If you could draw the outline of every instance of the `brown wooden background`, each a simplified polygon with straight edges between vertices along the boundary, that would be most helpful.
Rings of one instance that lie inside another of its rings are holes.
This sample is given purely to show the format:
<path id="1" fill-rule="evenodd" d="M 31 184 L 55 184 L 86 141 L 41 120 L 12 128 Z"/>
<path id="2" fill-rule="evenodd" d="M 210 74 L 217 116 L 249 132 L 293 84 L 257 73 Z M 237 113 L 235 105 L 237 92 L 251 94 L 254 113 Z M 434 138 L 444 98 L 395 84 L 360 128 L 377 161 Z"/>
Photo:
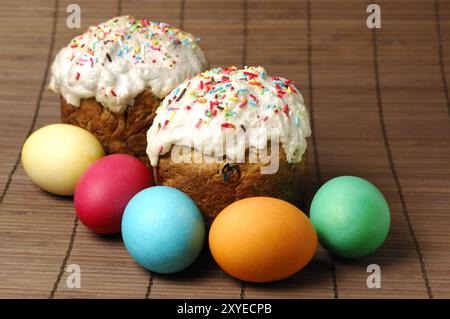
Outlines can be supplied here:
<path id="1" fill-rule="evenodd" d="M 201 44 L 213 66 L 244 65 L 264 65 L 270 74 L 283 76 L 296 81 L 310 109 L 314 132 L 309 144 L 312 183 L 309 190 L 312 195 L 317 185 L 337 175 L 352 174 L 367 178 L 376 184 L 386 196 L 391 208 L 393 227 L 383 247 L 372 256 L 356 261 L 333 259 L 322 248 L 308 267 L 290 279 L 278 283 L 258 285 L 244 284 L 226 275 L 213 261 L 207 252 L 188 270 L 172 276 L 153 275 L 137 266 L 127 253 L 120 239 L 100 237 L 90 232 L 75 219 L 71 199 L 53 196 L 39 190 L 26 176 L 20 162 L 21 145 L 29 133 L 42 126 L 59 120 L 58 97 L 46 90 L 49 66 L 56 52 L 82 30 L 66 28 L 68 0 L 2 0 L 0 7 L 0 155 L 0 297 L 13 298 L 120 297 L 141 298 L 190 297 L 229 298 L 281 297 L 286 298 L 450 298 L 450 106 L 448 88 L 450 77 L 450 2 L 446 0 L 377 0 L 382 9 L 382 28 L 374 32 L 365 26 L 367 1 L 285 0 L 281 1 L 227 0 L 158 0 L 150 1 L 76 0 L 82 9 L 82 29 L 120 14 L 130 14 L 179 26 L 201 37 Z M 380 264 L 382 272 L 382 289 L 366 288 L 366 266 L 372 263 Z M 82 273 L 81 289 L 67 289 L 65 266 L 74 263 L 80 265 Z"/>

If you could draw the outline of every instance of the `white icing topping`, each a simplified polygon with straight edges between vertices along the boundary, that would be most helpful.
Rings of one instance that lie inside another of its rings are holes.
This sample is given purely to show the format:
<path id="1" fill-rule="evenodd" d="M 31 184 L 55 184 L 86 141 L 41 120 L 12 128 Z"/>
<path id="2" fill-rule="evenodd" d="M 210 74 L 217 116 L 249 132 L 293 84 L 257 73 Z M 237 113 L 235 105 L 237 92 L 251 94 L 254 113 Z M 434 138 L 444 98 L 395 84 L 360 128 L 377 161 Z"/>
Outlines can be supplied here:
<path id="1" fill-rule="evenodd" d="M 215 68 L 204 72 L 182 83 L 162 101 L 152 125 L 147 133 L 147 152 L 152 166 L 157 166 L 159 156 L 168 153 L 174 145 L 193 148 L 207 155 L 213 155 L 217 157 L 226 156 L 231 159 L 236 159 L 238 145 L 246 148 L 264 149 L 272 136 L 268 131 L 279 131 L 275 136 L 279 141 L 286 154 L 287 162 L 296 163 L 300 162 L 307 147 L 306 137 L 311 134 L 308 111 L 305 107 L 303 97 L 295 87 L 293 82 L 279 77 L 269 77 L 263 67 L 251 67 L 244 69 L 231 68 Z M 235 132 L 236 139 L 235 146 L 224 145 L 225 137 L 231 131 Z M 250 138 L 245 136 L 250 130 L 254 135 Z M 219 149 L 223 149 L 223 153 L 213 152 Z"/>
<path id="2" fill-rule="evenodd" d="M 104 106 L 113 112 L 119 113 L 123 112 L 136 96 L 147 88 L 151 89 L 156 96 L 162 99 L 175 87 L 188 77 L 199 73 L 207 67 L 207 62 L 203 53 L 192 35 L 166 24 L 153 22 L 143 19 L 138 20 L 130 16 L 120 16 L 112 19 L 97 26 L 90 27 L 85 33 L 75 38 L 65 47 L 61 49 L 55 58 L 51 70 L 50 89 L 61 94 L 70 105 L 79 106 L 81 98 L 89 98 L 93 97 Z"/>

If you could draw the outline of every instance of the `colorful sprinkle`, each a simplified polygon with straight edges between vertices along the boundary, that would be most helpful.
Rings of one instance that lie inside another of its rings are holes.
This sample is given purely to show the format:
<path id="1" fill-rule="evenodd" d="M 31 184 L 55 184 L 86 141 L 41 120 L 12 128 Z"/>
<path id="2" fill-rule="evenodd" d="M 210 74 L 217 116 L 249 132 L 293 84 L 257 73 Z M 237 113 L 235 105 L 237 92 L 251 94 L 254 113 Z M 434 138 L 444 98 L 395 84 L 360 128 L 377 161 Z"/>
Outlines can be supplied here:
<path id="1" fill-rule="evenodd" d="M 97 62 L 103 65 L 104 61 L 113 62 L 111 52 L 114 52 L 115 43 L 118 43 L 120 48 L 115 56 L 120 59 L 124 59 L 128 62 L 135 63 L 145 63 L 146 53 L 151 51 L 161 56 L 161 60 L 165 59 L 168 66 L 173 66 L 177 64 L 178 53 L 172 57 L 167 48 L 162 45 L 163 41 L 168 40 L 172 45 L 192 46 L 196 46 L 196 39 L 190 35 L 184 32 L 179 29 L 164 23 L 153 22 L 145 19 L 136 19 L 131 16 L 125 16 L 118 18 L 109 20 L 96 26 L 89 27 L 86 33 L 76 37 L 70 42 L 69 46 L 72 52 L 68 59 L 79 65 L 89 62 L 92 69 Z M 98 60 L 97 52 L 104 52 L 104 59 Z M 136 37 L 146 40 L 139 45 L 136 45 Z M 153 58 L 148 62 L 157 63 L 157 58 Z M 86 60 L 86 56 L 91 57 Z"/>
<path id="2" fill-rule="evenodd" d="M 278 77 L 268 77 L 264 69 L 260 68 L 253 68 L 239 69 L 235 67 L 221 68 L 217 67 L 189 79 L 170 93 L 167 99 L 163 103 L 167 110 L 172 112 L 168 117 L 166 124 L 173 119 L 175 110 L 182 106 L 173 107 L 173 103 L 177 102 L 190 104 L 183 107 L 187 110 L 194 108 L 201 108 L 203 118 L 198 119 L 195 125 L 197 129 L 203 124 L 207 125 L 216 117 L 225 121 L 219 125 L 222 129 L 235 128 L 234 120 L 240 112 L 248 112 L 240 109 L 251 105 L 251 110 L 259 107 L 261 111 L 266 110 L 273 110 L 263 114 L 256 112 L 257 119 L 264 122 L 268 121 L 270 116 L 279 116 L 283 114 L 289 115 L 291 111 L 288 104 L 293 102 L 285 97 L 299 92 L 293 88 L 293 81 Z M 301 123 L 297 114 L 293 118 L 293 122 L 297 127 Z M 260 99 L 266 100 L 265 95 L 270 95 L 269 103 L 260 104 Z M 248 129 L 243 125 L 237 124 L 244 132 Z"/>
<path id="3" fill-rule="evenodd" d="M 221 127 L 225 129 L 226 128 L 235 128 L 235 126 L 231 123 L 223 123 L 222 122 Z"/>

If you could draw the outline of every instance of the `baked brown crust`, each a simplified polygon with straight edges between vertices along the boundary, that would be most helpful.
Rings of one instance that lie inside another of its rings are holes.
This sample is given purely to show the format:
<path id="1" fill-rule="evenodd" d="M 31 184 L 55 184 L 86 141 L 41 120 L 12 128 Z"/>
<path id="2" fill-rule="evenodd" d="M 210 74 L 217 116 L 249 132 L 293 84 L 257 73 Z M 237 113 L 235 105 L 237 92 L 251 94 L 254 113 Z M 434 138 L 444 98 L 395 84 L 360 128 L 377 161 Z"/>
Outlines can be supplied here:
<path id="1" fill-rule="evenodd" d="M 304 199 L 304 193 L 307 177 L 306 152 L 301 163 L 287 163 L 284 151 L 280 147 L 279 154 L 279 168 L 275 174 L 261 174 L 261 163 L 248 163 L 248 152 L 245 163 L 233 164 L 227 162 L 217 163 L 194 163 L 193 157 L 200 154 L 193 149 L 191 153 L 192 159 L 191 163 L 176 163 L 172 160 L 170 152 L 160 157 L 158 167 L 154 168 L 154 175 L 157 184 L 174 187 L 183 191 L 191 197 L 199 208 L 208 224 L 227 206 L 240 199 L 256 196 L 268 196 L 283 199 L 299 207 Z M 124 153 L 137 157 L 150 167 L 146 152 L 147 140 L 146 134 L 154 119 L 160 100 L 149 90 L 145 90 L 135 98 L 134 106 L 129 106 L 123 114 L 111 113 L 93 98 L 82 99 L 79 107 L 71 106 L 61 95 L 61 118 L 64 123 L 72 124 L 86 129 L 95 135 L 104 147 L 106 153 Z"/>
<path id="2" fill-rule="evenodd" d="M 284 151 L 280 149 L 279 168 L 275 174 L 260 174 L 261 163 L 243 163 L 235 164 L 231 167 L 224 167 L 228 162 L 218 163 L 175 163 L 171 158 L 170 152 L 159 158 L 158 168 L 153 169 L 157 184 L 174 187 L 188 194 L 198 206 L 208 224 L 227 206 L 236 201 L 244 198 L 256 196 L 269 196 L 285 200 L 299 207 L 304 199 L 304 193 L 307 180 L 306 152 L 301 163 L 287 163 Z M 192 156 L 197 151 L 193 150 Z"/>
<path id="3" fill-rule="evenodd" d="M 149 162 L 146 152 L 147 139 L 146 134 L 156 115 L 156 111 L 161 101 L 149 90 L 145 90 L 136 97 L 134 105 L 130 106 L 121 114 L 114 113 L 105 108 L 93 98 L 85 99 L 81 99 L 79 107 L 71 106 L 61 95 L 61 118 L 63 123 L 72 124 L 86 129 L 96 136 L 103 146 L 107 154 L 116 153 L 125 153 L 137 157 L 149 167 Z"/>

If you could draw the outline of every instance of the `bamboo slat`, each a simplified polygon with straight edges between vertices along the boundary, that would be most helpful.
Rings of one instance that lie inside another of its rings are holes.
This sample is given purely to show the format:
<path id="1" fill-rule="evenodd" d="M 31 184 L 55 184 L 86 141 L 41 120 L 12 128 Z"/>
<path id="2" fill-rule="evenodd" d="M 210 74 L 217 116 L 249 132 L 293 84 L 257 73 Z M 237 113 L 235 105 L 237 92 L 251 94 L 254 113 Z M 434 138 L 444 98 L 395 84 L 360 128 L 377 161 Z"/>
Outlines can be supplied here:
<path id="1" fill-rule="evenodd" d="M 386 1 L 381 4 L 385 7 L 385 27 L 378 37 L 381 93 L 387 134 L 391 145 L 393 162 L 396 168 L 410 222 L 417 243 L 415 248 L 421 256 L 423 277 L 427 283 L 430 296 L 438 298 L 448 298 L 450 283 L 447 264 L 450 259 L 450 236 L 448 232 L 450 225 L 449 209 L 450 205 L 450 164 L 448 160 L 450 156 L 450 121 L 445 94 L 446 89 L 441 74 L 438 51 L 439 41 L 437 36 L 435 8 L 431 2 L 412 1 L 405 9 L 401 2 L 394 4 Z M 442 39 L 449 38 L 444 33 Z"/>

